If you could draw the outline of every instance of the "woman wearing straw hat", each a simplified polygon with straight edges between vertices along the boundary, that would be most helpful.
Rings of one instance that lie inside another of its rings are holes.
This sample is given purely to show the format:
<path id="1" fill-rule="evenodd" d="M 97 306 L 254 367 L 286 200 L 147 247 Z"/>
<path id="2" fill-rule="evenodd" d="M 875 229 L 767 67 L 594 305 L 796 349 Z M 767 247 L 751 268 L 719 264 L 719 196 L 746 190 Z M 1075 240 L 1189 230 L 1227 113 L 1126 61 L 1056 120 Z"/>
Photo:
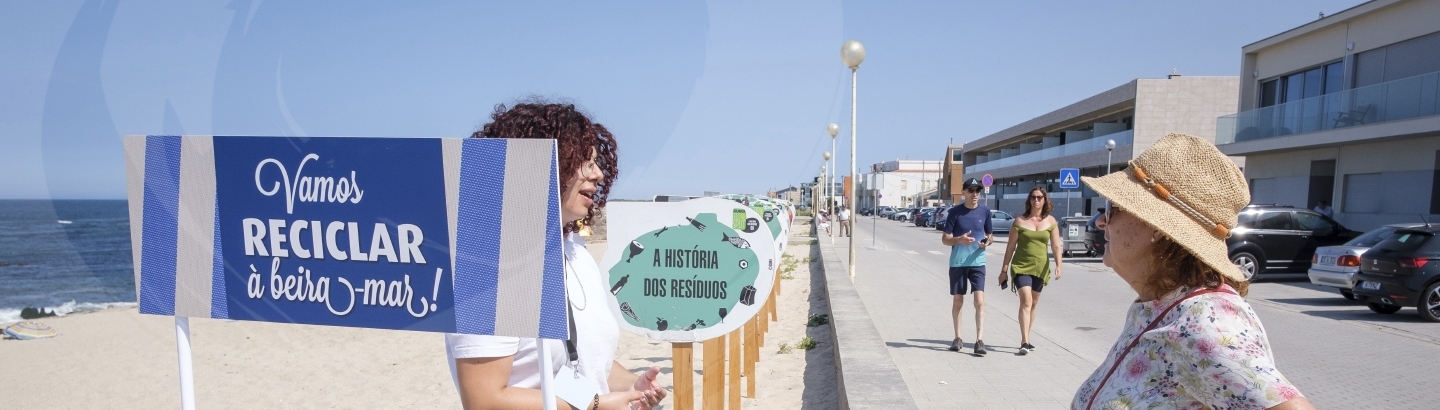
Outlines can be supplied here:
<path id="1" fill-rule="evenodd" d="M 1229 261 L 1225 239 L 1236 224 L 1239 211 L 1249 202 L 1248 187 L 1239 169 L 1209 142 L 1189 135 L 1170 134 L 1130 162 L 1128 170 L 1097 178 L 1082 178 L 1087 185 L 1110 201 L 1107 215 L 1099 221 L 1110 243 L 1103 261 L 1137 292 L 1138 298 L 1128 311 L 1124 329 L 1104 362 L 1078 389 L 1071 404 L 1074 409 L 1152 408 L 1309 409 L 1313 407 L 1278 370 L 1263 325 L 1243 297 L 1249 288 L 1237 268 Z"/>
<path id="2" fill-rule="evenodd" d="M 1043 186 L 1038 185 L 1033 187 L 1027 197 L 1025 210 L 1009 233 L 1009 238 L 998 281 L 1003 289 L 1007 280 L 1013 279 L 1015 288 L 1020 298 L 1020 303 L 1018 315 L 1021 333 L 1021 345 L 1018 351 L 1019 355 L 1026 355 L 1035 349 L 1029 338 L 1040 294 L 1051 278 L 1051 273 L 1047 249 L 1055 255 L 1054 278 L 1058 280 L 1062 277 L 1061 239 L 1057 228 L 1057 222 L 1051 214 L 1053 207 Z"/>

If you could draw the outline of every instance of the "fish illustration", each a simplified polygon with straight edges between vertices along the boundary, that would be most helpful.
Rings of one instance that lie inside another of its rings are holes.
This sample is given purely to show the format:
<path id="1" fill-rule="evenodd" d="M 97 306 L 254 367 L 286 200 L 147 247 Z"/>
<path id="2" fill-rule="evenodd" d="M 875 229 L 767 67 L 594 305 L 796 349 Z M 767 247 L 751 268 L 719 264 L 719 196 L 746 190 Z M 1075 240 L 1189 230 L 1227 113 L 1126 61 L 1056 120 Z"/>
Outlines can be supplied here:
<path id="1" fill-rule="evenodd" d="M 611 291 L 613 295 L 618 295 L 618 293 L 627 283 L 630 275 L 625 275 L 612 287 Z"/>
<path id="2" fill-rule="evenodd" d="M 703 231 L 705 230 L 706 226 L 702 223 L 696 220 L 689 217 L 686 217 L 686 218 L 692 226 L 696 227 L 698 230 Z"/>
<path id="3" fill-rule="evenodd" d="M 662 318 L 657 318 L 657 330 L 663 331 L 667 329 L 668 327 L 668 322 Z"/>
<path id="4" fill-rule="evenodd" d="M 644 252 L 644 246 L 637 241 L 632 241 L 628 249 L 629 255 L 625 262 L 629 263 L 632 258 Z"/>
<path id="5" fill-rule="evenodd" d="M 658 237 L 670 227 L 668 226 L 664 226 L 666 227 L 662 227 L 662 229 L 653 234 L 653 236 Z"/>
<path id="6" fill-rule="evenodd" d="M 632 320 L 638 322 L 638 317 L 628 303 L 629 302 L 623 302 L 620 306 L 620 310 L 628 317 Z"/>
<path id="7" fill-rule="evenodd" d="M 742 249 L 746 249 L 750 248 L 749 242 L 742 238 L 738 237 L 729 237 L 727 233 L 722 233 L 722 241 L 727 242 L 738 248 Z"/>

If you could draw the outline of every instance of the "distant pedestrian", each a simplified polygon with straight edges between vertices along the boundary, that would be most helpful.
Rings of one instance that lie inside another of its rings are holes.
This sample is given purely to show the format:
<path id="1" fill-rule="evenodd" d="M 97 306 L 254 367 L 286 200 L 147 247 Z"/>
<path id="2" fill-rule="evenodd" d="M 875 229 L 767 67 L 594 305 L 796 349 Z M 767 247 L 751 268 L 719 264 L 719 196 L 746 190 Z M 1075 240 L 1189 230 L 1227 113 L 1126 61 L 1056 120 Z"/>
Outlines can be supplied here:
<path id="1" fill-rule="evenodd" d="M 987 351 L 983 342 L 984 289 L 986 272 L 985 261 L 986 247 L 992 243 L 993 237 L 989 207 L 979 203 L 982 187 L 980 181 L 970 177 L 962 186 L 965 194 L 965 202 L 952 208 L 948 213 L 946 225 L 942 235 L 942 244 L 951 247 L 949 274 L 950 293 L 952 297 L 951 315 L 954 328 L 954 338 L 948 350 L 959 351 L 964 345 L 960 335 L 961 319 L 965 294 L 973 292 L 976 328 L 976 340 L 973 346 L 975 355 L 985 355 Z"/>
<path id="2" fill-rule="evenodd" d="M 821 210 L 817 215 L 817 227 L 822 230 L 824 230 L 827 236 L 830 235 L 830 225 L 828 216 L 825 210 Z"/>
<path id="3" fill-rule="evenodd" d="M 1043 186 L 1036 185 L 1027 195 L 1025 211 L 1011 229 L 998 281 L 1004 289 L 1006 281 L 1013 281 L 1014 288 L 1020 298 L 1018 317 L 1021 334 L 1021 345 L 1018 351 L 1019 355 L 1026 355 L 1036 348 L 1030 342 L 1030 333 L 1035 317 L 1036 308 L 1041 293 L 1052 277 L 1047 251 L 1054 253 L 1054 279 L 1059 280 L 1062 275 L 1061 239 L 1056 220 L 1051 214 L 1053 207 Z"/>
<path id="4" fill-rule="evenodd" d="M 1318 213 L 1333 219 L 1333 208 L 1329 205 L 1328 201 L 1320 201 L 1317 205 L 1313 210 Z"/>
<path id="5" fill-rule="evenodd" d="M 850 217 L 850 212 L 846 206 L 841 206 L 838 212 L 839 228 L 840 236 L 845 237 L 851 236 Z"/>
<path id="6" fill-rule="evenodd" d="M 1244 298 L 1249 286 L 1238 268 L 1228 258 L 1226 239 L 1237 223 L 1239 213 L 1250 201 L 1245 177 L 1233 162 L 1210 142 L 1190 135 L 1172 134 L 1161 139 L 1129 163 L 1126 172 L 1082 179 L 1093 191 L 1111 200 L 1107 215 L 1099 221 L 1111 243 L 1103 261 L 1134 289 L 1138 298 L 1129 308 L 1123 329 L 1104 361 L 1074 394 L 1071 409 L 1161 408 L 1170 409 L 1313 409 L 1312 405 L 1279 371 L 1265 331 L 1258 316 Z"/>

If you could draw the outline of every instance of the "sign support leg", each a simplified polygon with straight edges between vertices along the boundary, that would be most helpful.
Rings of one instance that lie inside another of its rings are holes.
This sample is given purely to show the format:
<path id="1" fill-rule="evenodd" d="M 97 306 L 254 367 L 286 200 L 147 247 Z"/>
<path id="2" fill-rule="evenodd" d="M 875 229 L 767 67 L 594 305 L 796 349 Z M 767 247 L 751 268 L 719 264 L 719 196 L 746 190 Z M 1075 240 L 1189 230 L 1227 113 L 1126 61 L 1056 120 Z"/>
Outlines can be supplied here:
<path id="1" fill-rule="evenodd" d="M 195 408 L 192 356 L 188 318 L 184 316 L 174 316 L 177 346 L 177 355 L 179 370 L 182 410 L 194 410 Z"/>
<path id="2" fill-rule="evenodd" d="M 703 389 L 702 408 L 708 410 L 723 410 L 725 406 L 725 374 L 726 336 L 723 335 L 704 341 L 702 345 L 703 355 L 702 361 L 703 365 Z"/>
<path id="3" fill-rule="evenodd" d="M 673 376 L 672 380 L 674 392 L 673 401 L 676 410 L 694 410 L 693 351 L 693 343 L 684 342 L 682 343 L 672 343 L 672 356 Z"/>
<path id="4" fill-rule="evenodd" d="M 538 364 L 541 377 L 542 408 L 548 410 L 557 410 L 557 405 L 554 393 L 552 389 L 553 383 L 553 375 L 549 365 L 551 362 L 551 353 L 547 348 L 545 341 L 547 339 L 537 339 L 537 348 L 542 358 Z"/>

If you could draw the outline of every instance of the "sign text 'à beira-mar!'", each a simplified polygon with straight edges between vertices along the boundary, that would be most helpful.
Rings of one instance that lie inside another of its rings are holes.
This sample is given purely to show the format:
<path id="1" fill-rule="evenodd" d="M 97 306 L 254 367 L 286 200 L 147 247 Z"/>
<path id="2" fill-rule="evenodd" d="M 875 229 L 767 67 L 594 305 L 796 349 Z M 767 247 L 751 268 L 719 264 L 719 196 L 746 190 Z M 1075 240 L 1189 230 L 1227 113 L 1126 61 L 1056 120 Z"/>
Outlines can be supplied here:
<path id="1" fill-rule="evenodd" d="M 127 164 L 141 313 L 390 329 L 566 338 L 564 294 L 554 142 L 550 140 L 147 136 L 126 138 Z"/>

